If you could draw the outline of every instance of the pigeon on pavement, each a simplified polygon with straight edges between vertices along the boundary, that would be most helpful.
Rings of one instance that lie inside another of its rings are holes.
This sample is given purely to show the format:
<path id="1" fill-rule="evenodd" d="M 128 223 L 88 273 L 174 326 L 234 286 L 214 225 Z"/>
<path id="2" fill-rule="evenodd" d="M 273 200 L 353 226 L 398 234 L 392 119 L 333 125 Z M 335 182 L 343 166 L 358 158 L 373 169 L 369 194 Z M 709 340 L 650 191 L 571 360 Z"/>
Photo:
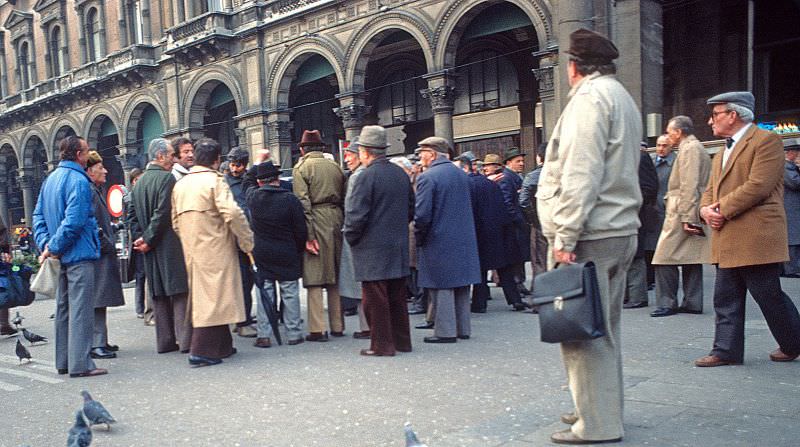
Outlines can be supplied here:
<path id="1" fill-rule="evenodd" d="M 90 426 L 105 424 L 107 430 L 110 430 L 110 424 L 116 422 L 116 421 L 99 401 L 93 400 L 92 396 L 85 390 L 80 393 L 82 394 L 84 401 L 83 412 L 89 422 Z"/>
<path id="2" fill-rule="evenodd" d="M 23 359 L 31 360 L 31 355 L 27 348 L 23 345 L 18 336 L 16 343 L 16 354 L 19 359 L 21 365 Z"/>
<path id="3" fill-rule="evenodd" d="M 427 445 L 420 442 L 418 439 L 409 422 L 406 422 L 404 428 L 405 431 L 406 447 L 427 447 Z"/>
<path id="4" fill-rule="evenodd" d="M 86 447 L 90 446 L 92 439 L 92 431 L 86 424 L 81 411 L 79 409 L 75 414 L 75 423 L 69 431 L 69 434 L 67 442 L 67 447 Z"/>
<path id="5" fill-rule="evenodd" d="M 10 322 L 16 326 L 20 326 L 25 317 L 21 316 L 19 312 L 17 310 L 15 317 Z"/>
<path id="6" fill-rule="evenodd" d="M 48 340 L 47 338 L 31 332 L 24 328 L 22 328 L 22 332 L 25 339 L 29 341 L 31 345 L 38 342 L 47 342 Z"/>

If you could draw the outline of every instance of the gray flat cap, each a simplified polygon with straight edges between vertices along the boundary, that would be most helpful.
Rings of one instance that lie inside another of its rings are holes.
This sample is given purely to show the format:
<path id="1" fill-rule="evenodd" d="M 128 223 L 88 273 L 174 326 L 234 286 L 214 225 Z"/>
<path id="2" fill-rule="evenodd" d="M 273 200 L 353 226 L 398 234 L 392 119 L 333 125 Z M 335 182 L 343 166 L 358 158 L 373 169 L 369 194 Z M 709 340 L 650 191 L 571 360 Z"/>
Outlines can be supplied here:
<path id="1" fill-rule="evenodd" d="M 755 100 L 753 94 L 747 91 L 735 91 L 733 92 L 728 92 L 719 94 L 707 100 L 708 105 L 723 104 L 732 103 L 746 108 L 751 111 L 755 111 Z"/>
<path id="2" fill-rule="evenodd" d="M 800 138 L 789 138 L 783 140 L 784 149 L 785 151 L 792 150 L 800 150 Z"/>
<path id="3" fill-rule="evenodd" d="M 434 136 L 426 138 L 419 142 L 418 141 L 418 146 L 422 147 L 423 146 L 431 148 L 435 151 L 445 154 L 450 153 L 451 148 L 449 142 L 443 138 Z M 419 153 L 416 150 L 415 153 Z"/>
<path id="4" fill-rule="evenodd" d="M 455 158 L 456 161 L 461 160 L 467 161 L 471 163 L 476 161 L 478 159 L 477 158 L 472 151 L 466 151 Z"/>

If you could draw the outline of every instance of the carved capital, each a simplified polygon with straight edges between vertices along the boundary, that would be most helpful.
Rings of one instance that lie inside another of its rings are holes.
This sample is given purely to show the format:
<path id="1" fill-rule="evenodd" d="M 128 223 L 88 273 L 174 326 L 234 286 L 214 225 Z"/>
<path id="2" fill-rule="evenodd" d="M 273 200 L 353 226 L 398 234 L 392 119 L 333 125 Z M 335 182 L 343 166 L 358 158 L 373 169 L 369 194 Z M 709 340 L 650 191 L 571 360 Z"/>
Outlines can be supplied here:
<path id="1" fill-rule="evenodd" d="M 454 108 L 454 103 L 458 92 L 454 86 L 446 85 L 442 85 L 437 87 L 420 90 L 420 93 L 423 98 L 430 100 L 433 113 L 453 112 Z"/>
<path id="2" fill-rule="evenodd" d="M 35 180 L 32 172 L 28 169 L 21 169 L 20 174 L 18 178 L 18 183 L 20 188 L 24 190 L 25 189 L 33 189 L 35 184 Z"/>
<path id="3" fill-rule="evenodd" d="M 344 129 L 362 127 L 364 122 L 364 118 L 371 110 L 371 106 L 353 103 L 333 109 L 334 113 L 342 120 Z"/>
<path id="4" fill-rule="evenodd" d="M 532 70 L 539 84 L 539 90 L 540 96 L 546 96 L 554 94 L 554 84 L 555 66 L 547 66 L 540 68 Z"/>
<path id="5" fill-rule="evenodd" d="M 269 137 L 269 143 L 277 145 L 280 144 L 290 144 L 292 137 L 291 132 L 293 127 L 293 123 L 289 121 L 271 121 L 268 123 Z"/>

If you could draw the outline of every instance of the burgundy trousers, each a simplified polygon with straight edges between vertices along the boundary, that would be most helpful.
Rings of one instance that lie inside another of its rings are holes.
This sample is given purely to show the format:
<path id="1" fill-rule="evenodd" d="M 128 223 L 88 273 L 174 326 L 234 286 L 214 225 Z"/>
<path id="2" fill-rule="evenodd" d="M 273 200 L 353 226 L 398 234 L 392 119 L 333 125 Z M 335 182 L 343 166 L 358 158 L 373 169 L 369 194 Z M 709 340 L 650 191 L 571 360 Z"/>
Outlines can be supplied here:
<path id="1" fill-rule="evenodd" d="M 406 284 L 406 278 L 393 279 L 377 281 L 362 281 L 362 290 L 363 306 L 370 329 L 371 339 L 371 350 L 383 355 L 394 355 L 396 351 L 408 352 L 412 350 L 408 316 L 406 302 L 407 293 Z"/>

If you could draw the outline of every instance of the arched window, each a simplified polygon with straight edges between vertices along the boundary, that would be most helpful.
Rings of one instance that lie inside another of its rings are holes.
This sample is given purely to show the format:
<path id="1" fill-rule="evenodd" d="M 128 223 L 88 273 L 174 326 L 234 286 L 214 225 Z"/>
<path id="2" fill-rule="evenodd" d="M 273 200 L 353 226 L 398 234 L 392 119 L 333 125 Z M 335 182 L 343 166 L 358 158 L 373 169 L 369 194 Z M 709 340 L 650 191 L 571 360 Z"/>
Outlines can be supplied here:
<path id="1" fill-rule="evenodd" d="M 24 41 L 20 43 L 18 51 L 18 68 L 20 75 L 20 90 L 27 90 L 31 87 L 30 58 L 30 52 L 28 42 Z"/>
<path id="2" fill-rule="evenodd" d="M 86 15 L 86 31 L 87 53 L 87 57 L 89 61 L 95 61 L 102 58 L 102 47 L 101 34 L 99 19 L 99 14 L 97 8 L 90 8 Z"/>
<path id="3" fill-rule="evenodd" d="M 65 68 L 63 62 L 63 55 L 61 50 L 62 46 L 62 34 L 59 26 L 55 26 L 51 29 L 50 36 L 50 40 L 48 44 L 49 48 L 48 48 L 51 70 L 52 76 L 55 77 L 60 76 Z"/>

